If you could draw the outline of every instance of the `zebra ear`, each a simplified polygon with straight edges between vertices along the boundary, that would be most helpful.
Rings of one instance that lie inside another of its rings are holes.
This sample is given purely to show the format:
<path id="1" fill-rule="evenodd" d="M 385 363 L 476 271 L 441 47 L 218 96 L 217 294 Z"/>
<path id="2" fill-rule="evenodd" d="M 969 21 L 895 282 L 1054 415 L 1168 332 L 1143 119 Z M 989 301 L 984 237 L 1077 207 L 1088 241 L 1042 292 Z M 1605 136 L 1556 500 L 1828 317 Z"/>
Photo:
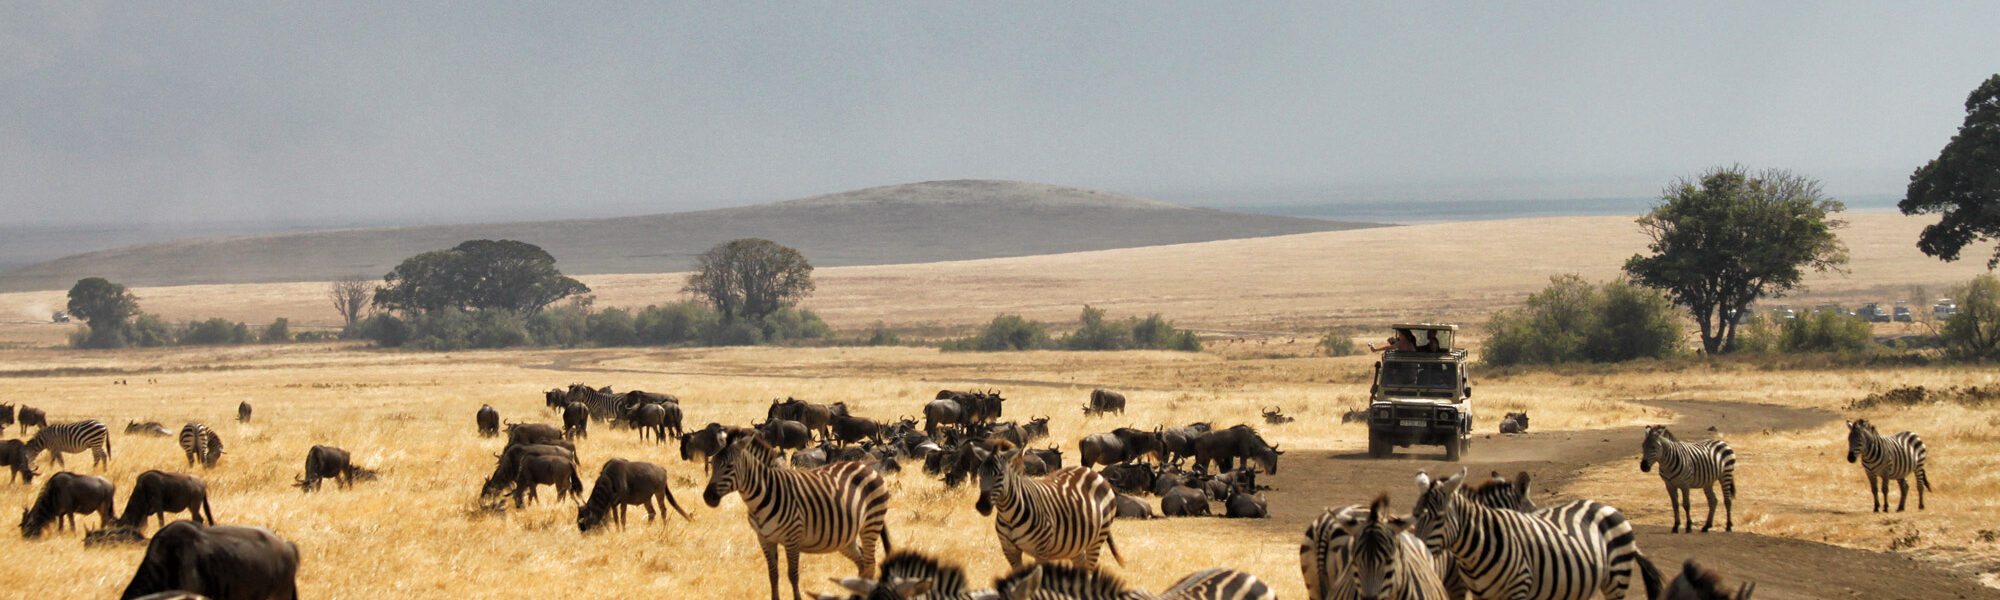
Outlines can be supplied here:
<path id="1" fill-rule="evenodd" d="M 906 598 L 912 598 L 926 595 L 931 587 L 931 582 L 926 580 L 899 580 L 891 584 L 891 588 L 896 592 L 899 597 Z"/>
<path id="2" fill-rule="evenodd" d="M 1420 471 L 1416 476 L 1416 482 L 1419 488 L 1420 493 L 1423 492 L 1428 491 L 1433 483 L 1429 475 L 1425 471 Z"/>

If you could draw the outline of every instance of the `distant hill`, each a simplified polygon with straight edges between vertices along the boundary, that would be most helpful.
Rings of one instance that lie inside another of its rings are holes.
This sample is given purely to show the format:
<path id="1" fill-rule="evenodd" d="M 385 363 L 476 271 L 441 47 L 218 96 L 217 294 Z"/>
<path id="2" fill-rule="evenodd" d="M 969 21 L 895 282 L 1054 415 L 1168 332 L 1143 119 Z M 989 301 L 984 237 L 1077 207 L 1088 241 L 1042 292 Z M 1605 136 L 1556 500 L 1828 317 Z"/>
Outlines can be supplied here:
<path id="1" fill-rule="evenodd" d="M 790 201 L 736 208 L 621 218 L 343 230 L 213 238 L 136 245 L 60 258 L 0 274 L 0 292 L 66 289 L 80 278 L 96 276 L 131 286 L 323 281 L 349 275 L 379 277 L 404 258 L 424 251 L 447 248 L 467 239 L 516 239 L 538 244 L 557 258 L 559 268 L 570 274 L 654 273 L 689 270 L 696 255 L 719 243 L 742 237 L 763 237 L 800 249 L 816 267 L 917 263 L 1049 254 L 1283 235 L 1367 227 L 1373 225 L 1186 207 L 1101 191 L 1010 181 L 937 181 L 864 189 Z"/>

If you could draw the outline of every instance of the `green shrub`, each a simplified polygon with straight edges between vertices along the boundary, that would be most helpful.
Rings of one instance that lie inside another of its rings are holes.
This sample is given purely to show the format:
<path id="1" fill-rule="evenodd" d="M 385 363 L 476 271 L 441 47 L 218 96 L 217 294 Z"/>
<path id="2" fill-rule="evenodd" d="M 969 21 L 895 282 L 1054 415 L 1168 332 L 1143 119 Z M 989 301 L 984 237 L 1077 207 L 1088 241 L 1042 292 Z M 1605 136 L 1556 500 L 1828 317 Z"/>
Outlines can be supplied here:
<path id="1" fill-rule="evenodd" d="M 1816 311 L 1787 321 L 1782 327 L 1779 336 L 1779 349 L 1785 352 L 1826 352 L 1849 353 L 1864 351 L 1872 345 L 1872 331 L 1868 322 L 1860 318 L 1845 315 L 1832 311 Z"/>
<path id="2" fill-rule="evenodd" d="M 861 344 L 868 346 L 893 346 L 902 344 L 900 338 L 894 331 L 887 328 L 883 322 L 877 321 L 872 327 L 867 337 L 862 340 Z"/>
<path id="3" fill-rule="evenodd" d="M 824 339 L 830 332 L 830 327 L 817 315 L 811 312 L 790 307 L 782 307 L 765 316 L 762 321 L 762 340 L 772 343 L 781 343 L 791 341 Z"/>
<path id="4" fill-rule="evenodd" d="M 1949 353 L 1960 358 L 2000 358 L 2000 279 L 1991 273 L 1986 273 L 1953 290 L 1952 296 L 1959 312 L 1950 316 L 1945 322 L 1940 335 Z"/>
<path id="5" fill-rule="evenodd" d="M 1779 319 L 1775 316 L 1754 311 L 1744 316 L 1737 329 L 1735 339 L 1732 346 L 1736 352 L 1749 353 L 1768 353 L 1776 350 L 1778 346 L 1778 334 L 1779 326 L 1773 322 Z"/>
<path id="6" fill-rule="evenodd" d="M 565 306 L 541 311 L 528 319 L 527 328 L 534 341 L 540 345 L 573 348 L 590 341 L 589 316 L 587 309 L 576 306 Z"/>
<path id="7" fill-rule="evenodd" d="M 756 345 L 763 342 L 763 332 L 762 328 L 750 323 L 739 321 L 726 324 L 714 329 L 714 333 L 708 341 L 710 345 L 719 346 L 743 346 Z"/>
<path id="8" fill-rule="evenodd" d="M 1050 346 L 1049 338 L 1044 327 L 1039 323 L 1028 320 L 1018 315 L 1003 315 L 997 316 L 978 334 L 946 344 L 945 350 L 982 351 L 1010 351 L 1043 349 Z"/>
<path id="9" fill-rule="evenodd" d="M 1620 280 L 1594 286 L 1573 273 L 1552 277 L 1550 285 L 1531 296 L 1521 308 L 1496 313 L 1487 326 L 1492 332 L 1482 348 L 1484 362 L 1495 366 L 1576 362 L 1617 362 L 1647 357 L 1662 358 L 1678 353 L 1683 332 L 1678 317 L 1671 304 L 1656 291 Z"/>
<path id="10" fill-rule="evenodd" d="M 173 342 L 173 333 L 171 327 L 162 319 L 156 315 L 148 314 L 141 314 L 132 322 L 128 338 L 133 344 L 143 347 L 161 347 L 169 345 Z"/>
<path id="11" fill-rule="evenodd" d="M 697 342 L 708 338 L 719 323 L 718 315 L 705 304 L 689 301 L 684 301 L 661 306 L 648 306 L 635 316 L 635 330 L 641 342 L 648 345 L 670 345 Z"/>
<path id="12" fill-rule="evenodd" d="M 263 329 L 259 340 L 264 343 L 280 343 L 292 341 L 292 336 L 289 330 L 288 319 L 279 317 L 272 324 Z"/>
<path id="13" fill-rule="evenodd" d="M 502 348 L 531 345 L 533 341 L 524 317 L 508 311 L 482 311 L 473 315 L 474 326 L 464 346 L 472 348 Z"/>
<path id="14" fill-rule="evenodd" d="M 1202 344 L 1198 335 L 1192 331 L 1184 330 L 1180 330 L 1172 338 L 1166 349 L 1178 351 L 1191 352 L 1200 352 L 1202 349 Z"/>
<path id="15" fill-rule="evenodd" d="M 247 325 L 218 317 L 188 324 L 177 337 L 177 342 L 182 345 L 215 345 L 248 343 L 250 337 Z"/>
<path id="16" fill-rule="evenodd" d="M 590 341 L 599 346 L 635 346 L 639 341 L 633 316 L 629 311 L 616 308 L 610 308 L 590 315 L 586 318 Z"/>
<path id="17" fill-rule="evenodd" d="M 1085 305 L 1082 310 L 1078 329 L 1062 339 L 1060 345 L 1064 348 L 1072 350 L 1120 350 L 1133 347 L 1133 329 L 1130 323 L 1108 322 L 1104 319 L 1105 311 Z"/>
<path id="18" fill-rule="evenodd" d="M 1317 345 L 1318 351 L 1325 356 L 1335 357 L 1355 355 L 1361 353 L 1361 346 L 1354 341 L 1354 329 L 1347 327 L 1335 327 L 1327 332 L 1319 341 Z"/>
<path id="19" fill-rule="evenodd" d="M 393 315 L 378 313 L 346 327 L 341 334 L 342 339 L 368 339 L 382 347 L 400 347 L 411 342 L 413 329 L 407 322 Z"/>
<path id="20" fill-rule="evenodd" d="M 310 342 L 327 341 L 339 338 L 339 334 L 335 332 L 315 331 L 304 331 L 295 335 L 295 341 L 302 342 Z"/>

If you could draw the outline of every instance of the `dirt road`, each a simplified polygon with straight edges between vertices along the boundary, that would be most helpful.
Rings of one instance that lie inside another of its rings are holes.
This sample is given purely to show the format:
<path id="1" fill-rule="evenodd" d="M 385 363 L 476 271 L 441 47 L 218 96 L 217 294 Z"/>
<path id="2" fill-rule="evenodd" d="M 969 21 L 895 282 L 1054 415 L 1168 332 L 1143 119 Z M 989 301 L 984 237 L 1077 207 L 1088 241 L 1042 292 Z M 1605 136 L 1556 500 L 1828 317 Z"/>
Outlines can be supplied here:
<path id="1" fill-rule="evenodd" d="M 1476 482 L 1495 470 L 1507 475 L 1525 470 L 1536 477 L 1537 498 L 1564 497 L 1562 490 L 1584 466 L 1629 460 L 1636 467 L 1641 428 L 1623 428 L 1597 431 L 1533 433 L 1519 436 L 1478 435 L 1465 463 L 1442 463 L 1442 452 L 1431 449 L 1402 449 L 1394 460 L 1370 460 L 1364 452 L 1344 453 L 1300 450 L 1288 453 L 1278 476 L 1259 479 L 1275 488 L 1267 493 L 1274 518 L 1246 526 L 1295 537 L 1327 506 L 1364 502 L 1375 493 L 1387 491 L 1397 507 L 1413 502 L 1415 472 L 1422 468 L 1436 475 L 1467 468 Z M 1849 549 L 1813 542 L 1738 533 L 1669 534 L 1664 527 L 1640 525 L 1641 547 L 1669 577 L 1678 572 L 1682 560 L 1692 556 L 1736 579 L 1758 581 L 1756 600 L 1855 598 L 2000 598 L 2000 591 L 1981 586 L 1969 576 L 1895 554 Z M 1805 428 L 1836 418 L 1831 412 L 1758 404 L 1692 401 L 1650 402 L 1683 415 L 1674 428 L 1697 438 L 1709 427 L 1717 427 L 1722 433 Z M 1705 510 L 1697 497 L 1695 510 Z"/>

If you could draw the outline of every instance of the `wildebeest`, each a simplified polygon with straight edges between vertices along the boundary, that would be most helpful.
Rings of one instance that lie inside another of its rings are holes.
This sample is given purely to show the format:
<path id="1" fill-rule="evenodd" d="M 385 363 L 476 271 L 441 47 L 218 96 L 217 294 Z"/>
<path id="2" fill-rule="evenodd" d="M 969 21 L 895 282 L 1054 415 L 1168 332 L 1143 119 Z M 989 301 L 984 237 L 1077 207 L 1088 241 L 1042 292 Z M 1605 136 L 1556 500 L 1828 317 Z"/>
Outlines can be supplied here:
<path id="1" fill-rule="evenodd" d="M 298 547 L 261 527 L 225 526 L 206 526 L 187 521 L 177 521 L 163 527 L 154 535 L 133 578 L 120 596 L 121 600 L 135 600 L 148 594 L 176 590 L 201 594 L 217 600 L 297 600 L 296 576 L 299 560 Z"/>
<path id="2" fill-rule="evenodd" d="M 18 415 L 18 422 L 20 426 L 22 435 L 26 435 L 29 426 L 34 426 L 39 428 L 48 426 L 46 414 L 40 409 L 23 405 L 19 408 Z"/>
<path id="3" fill-rule="evenodd" d="M 1024 458 L 1031 458 L 1045 465 L 1048 471 L 1054 471 L 1062 468 L 1062 452 L 1056 447 L 1052 446 L 1045 449 L 1029 449 L 1024 451 Z"/>
<path id="4" fill-rule="evenodd" d="M 1511 412 L 1505 415 L 1499 425 L 1500 434 L 1518 434 L 1527 431 L 1529 423 L 1529 418 L 1526 412 L 1513 413 Z"/>
<path id="5" fill-rule="evenodd" d="M 582 486 L 575 459 L 553 455 L 523 457 L 516 470 L 513 495 L 515 508 L 525 507 L 525 499 L 539 499 L 537 489 L 540 485 L 551 485 L 556 489 L 558 501 L 569 499 L 574 495 L 580 497 L 582 493 Z"/>
<path id="6" fill-rule="evenodd" d="M 563 421 L 562 435 L 566 439 L 574 439 L 587 437 L 587 429 L 589 421 L 589 415 L 588 408 L 581 402 L 570 402 L 564 408 L 562 417 Z"/>
<path id="7" fill-rule="evenodd" d="M 240 422 L 248 422 L 252 419 L 253 407 L 249 402 L 245 401 L 240 401 L 237 412 L 237 420 Z"/>
<path id="8" fill-rule="evenodd" d="M 1160 518 L 1149 503 L 1127 495 L 1119 494 L 1114 499 L 1118 519 L 1137 519 L 1142 520 Z"/>
<path id="9" fill-rule="evenodd" d="M 193 475 L 150 470 L 139 474 L 124 510 L 117 520 L 117 526 L 136 531 L 143 528 L 148 518 L 158 515 L 161 526 L 165 525 L 165 514 L 187 511 L 190 518 L 197 523 L 214 524 L 212 509 L 209 505 L 205 482 Z"/>
<path id="10" fill-rule="evenodd" d="M 1260 494 L 1248 493 L 1233 485 L 1228 487 L 1227 494 L 1222 500 L 1225 512 L 1224 516 L 1228 518 L 1268 518 L 1267 501 Z"/>
<path id="11" fill-rule="evenodd" d="M 562 446 L 542 444 L 517 444 L 507 446 L 498 457 L 495 470 L 482 486 L 481 496 L 482 500 L 492 499 L 505 492 L 516 483 L 518 473 L 522 464 L 529 458 L 543 456 L 556 456 L 575 463 L 577 459 L 574 450 Z M 575 483 L 580 488 L 581 483 L 579 477 Z"/>
<path id="12" fill-rule="evenodd" d="M 849 416 L 843 412 L 831 415 L 830 419 L 831 429 L 834 435 L 834 440 L 841 444 L 849 444 L 867 440 L 878 443 L 882 442 L 882 434 L 884 427 L 881 423 L 865 418 Z"/>
<path id="13" fill-rule="evenodd" d="M 601 470 L 587 502 L 580 506 L 577 521 L 579 529 L 586 532 L 601 524 L 608 514 L 622 531 L 625 526 L 627 505 L 637 504 L 645 508 L 649 522 L 663 514 L 669 504 L 688 521 L 692 519 L 678 504 L 672 495 L 667 483 L 667 474 L 664 469 L 651 463 L 612 458 L 607 461 Z"/>
<path id="14" fill-rule="evenodd" d="M 1010 422 L 989 423 L 985 429 L 985 437 L 991 440 L 1005 440 L 1017 446 L 1025 445 L 1026 431 L 1018 424 Z"/>
<path id="15" fill-rule="evenodd" d="M 1109 433 L 1090 434 L 1079 441 L 1080 466 L 1088 468 L 1098 465 L 1110 465 L 1136 460 L 1150 455 L 1156 463 L 1161 461 L 1162 437 L 1159 432 L 1148 432 L 1128 427 L 1117 429 Z"/>
<path id="16" fill-rule="evenodd" d="M 1129 494 L 1137 494 L 1149 492 L 1155 477 L 1154 468 L 1142 463 L 1124 463 L 1105 466 L 1099 474 L 1119 492 Z"/>
<path id="17" fill-rule="evenodd" d="M 50 522 L 58 522 L 58 529 L 74 529 L 75 514 L 99 513 L 101 528 L 114 522 L 113 497 L 116 487 L 106 478 L 93 475 L 86 476 L 64 471 L 50 476 L 30 508 L 23 511 L 20 529 L 24 538 L 38 538 Z"/>
<path id="18" fill-rule="evenodd" d="M 1282 414 L 1282 408 L 1274 406 L 1272 410 L 1266 411 L 1261 411 L 1262 416 L 1267 424 L 1284 424 L 1293 422 L 1296 418 Z"/>
<path id="19" fill-rule="evenodd" d="M 1162 453 L 1169 462 L 1178 463 L 1195 455 L 1195 441 L 1200 435 L 1211 431 L 1212 427 L 1210 423 L 1204 422 L 1196 422 L 1188 425 L 1163 429 L 1161 433 L 1161 440 L 1163 447 Z"/>
<path id="20" fill-rule="evenodd" d="M 294 482 L 304 492 L 318 491 L 322 479 L 334 478 L 338 486 L 343 489 L 351 487 L 354 479 L 358 477 L 368 478 L 373 472 L 352 463 L 350 454 L 342 448 L 328 446 L 316 445 L 309 449 L 304 466 L 304 475 Z"/>
<path id="21" fill-rule="evenodd" d="M 1092 391 L 1089 402 L 1083 409 L 1085 415 L 1090 416 L 1101 415 L 1111 411 L 1122 415 L 1125 411 L 1126 399 L 1122 394 L 1099 388 Z"/>
<path id="22" fill-rule="evenodd" d="M 1197 516 L 1211 516 L 1208 497 L 1206 493 L 1200 490 L 1184 486 L 1177 486 L 1166 493 L 1161 500 L 1161 513 L 1168 517 Z"/>
<path id="23" fill-rule="evenodd" d="M 939 428 L 944 426 L 957 425 L 967 422 L 964 406 L 956 400 L 945 396 L 949 392 L 940 392 L 940 398 L 926 404 L 923 410 L 926 435 L 936 439 L 940 434 Z"/>
<path id="24" fill-rule="evenodd" d="M 1365 407 L 1360 409 L 1352 409 L 1342 412 L 1341 423 L 1366 423 L 1368 419 L 1368 411 Z"/>
<path id="25" fill-rule="evenodd" d="M 1048 424 L 1050 417 L 1045 416 L 1032 418 L 1028 422 L 1020 427 L 1024 435 L 1023 443 L 1031 443 L 1049 436 L 1049 428 Z"/>
<path id="26" fill-rule="evenodd" d="M 1005 399 L 996 391 L 989 390 L 985 392 L 976 392 L 962 395 L 957 398 L 962 405 L 966 407 L 966 419 L 971 424 L 986 424 L 1003 417 Z"/>
<path id="27" fill-rule="evenodd" d="M 15 422 L 15 405 L 4 403 L 0 403 L 0 432 L 4 432 L 7 427 L 12 426 Z"/>
<path id="28" fill-rule="evenodd" d="M 551 444 L 563 439 L 562 431 L 555 426 L 537 423 L 508 423 L 506 427 L 509 446 L 527 444 Z"/>
<path id="29" fill-rule="evenodd" d="M 1210 463 L 1218 464 L 1224 471 L 1234 469 L 1237 459 L 1242 459 L 1247 463 L 1253 460 L 1265 470 L 1275 475 L 1278 457 L 1284 453 L 1269 444 L 1248 425 L 1237 425 L 1227 429 L 1208 432 L 1198 437 L 1195 442 L 1195 469 L 1205 471 Z"/>
<path id="30" fill-rule="evenodd" d="M 496 409 L 489 405 L 483 405 L 476 413 L 476 421 L 479 434 L 483 437 L 490 437 L 498 435 L 500 424 L 500 418 Z"/>
<path id="31" fill-rule="evenodd" d="M 1661 600 L 1751 600 L 1756 584 L 1752 582 L 1741 583 L 1734 594 L 1730 594 L 1723 585 L 1719 574 L 1703 567 L 1693 559 L 1688 559 L 1684 563 L 1682 572 L 1667 587 L 1661 596 Z"/>
<path id="32" fill-rule="evenodd" d="M 656 442 L 664 442 L 667 431 L 666 423 L 667 419 L 667 408 L 660 404 L 642 404 L 633 408 L 626 418 L 630 425 L 639 430 L 639 437 L 642 441 L 646 439 L 649 431 L 653 434 Z"/>
<path id="33" fill-rule="evenodd" d="M 721 449 L 724 427 L 718 423 L 712 422 L 701 429 L 678 436 L 680 455 L 684 461 L 699 461 L 703 463 L 705 471 L 709 468 L 707 458 L 713 455 Z"/>
<path id="34" fill-rule="evenodd" d="M 38 473 L 32 469 L 32 458 L 25 449 L 25 442 L 18 440 L 5 440 L 0 442 L 0 464 L 10 468 L 10 483 L 17 479 L 23 483 L 30 484 Z"/>
<path id="35" fill-rule="evenodd" d="M 129 435 L 170 436 L 173 432 L 160 423 L 155 421 L 140 423 L 129 420 L 124 432 Z"/>
<path id="36" fill-rule="evenodd" d="M 806 448 L 811 440 L 811 433 L 805 425 L 797 421 L 785 420 L 770 420 L 756 426 L 756 430 L 767 443 L 781 450 L 801 450 Z"/>
<path id="37" fill-rule="evenodd" d="M 782 420 L 796 421 L 804 425 L 811 433 L 816 434 L 823 440 L 831 439 L 832 408 L 828 405 L 808 402 L 788 397 L 782 402 L 775 399 L 767 412 L 767 422 Z"/>

